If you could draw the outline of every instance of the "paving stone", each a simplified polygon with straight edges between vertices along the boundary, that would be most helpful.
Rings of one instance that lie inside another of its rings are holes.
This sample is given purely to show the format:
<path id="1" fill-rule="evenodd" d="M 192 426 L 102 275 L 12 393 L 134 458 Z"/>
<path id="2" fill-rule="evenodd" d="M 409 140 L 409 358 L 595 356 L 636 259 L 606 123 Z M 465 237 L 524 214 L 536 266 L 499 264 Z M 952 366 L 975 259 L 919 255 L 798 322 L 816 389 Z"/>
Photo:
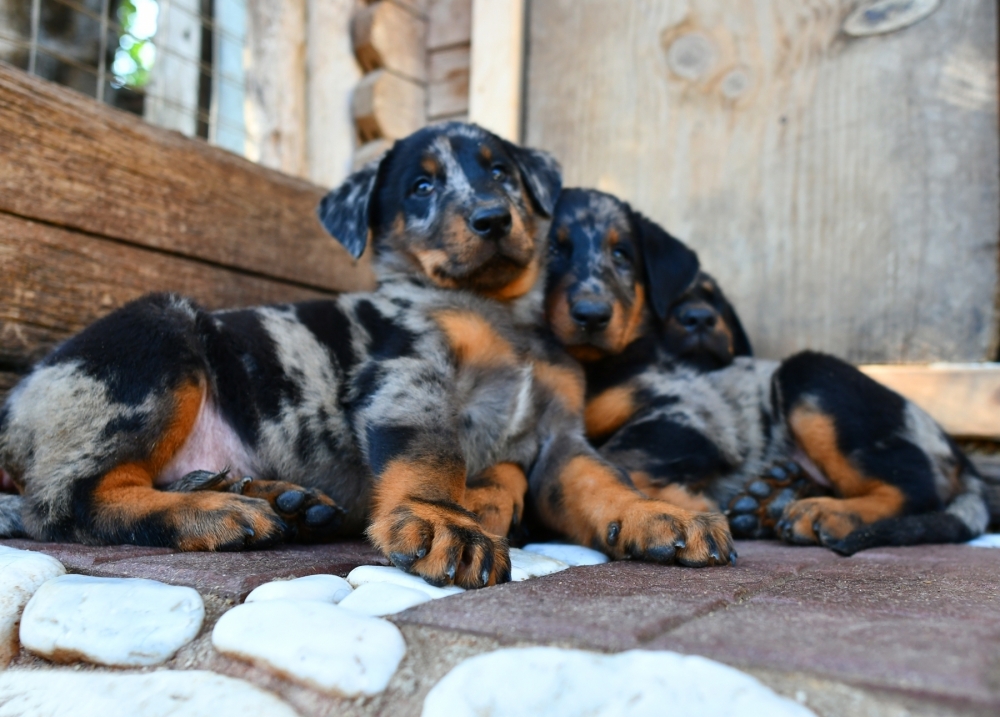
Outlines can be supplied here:
<path id="1" fill-rule="evenodd" d="M 463 588 L 456 586 L 435 587 L 429 584 L 421 577 L 409 574 L 397 568 L 374 565 L 365 565 L 356 568 L 348 574 L 347 579 L 350 584 L 356 588 L 369 583 L 388 582 L 424 592 L 432 599 L 436 599 L 466 592 Z"/>
<path id="2" fill-rule="evenodd" d="M 109 666 L 148 666 L 163 663 L 197 635 L 205 615 L 203 600 L 192 588 L 171 586 L 149 580 L 100 578 L 78 575 L 64 575 L 47 581 L 35 593 L 24 609 L 20 627 L 20 639 L 23 646 L 34 653 L 57 662 L 83 660 Z"/>
<path id="3" fill-rule="evenodd" d="M 223 615 L 215 625 L 212 635 L 212 644 L 219 652 L 248 661 L 318 689 L 346 696 L 373 695 L 383 691 L 406 653 L 405 642 L 398 628 L 386 620 L 360 615 L 335 605 L 312 601 L 286 601 L 274 600 L 239 605 Z"/>
<path id="4" fill-rule="evenodd" d="M 79 672 L 64 670 L 42 671 L 11 670 L 0 674 L 0 717 L 48 717 L 58 715 L 72 715 L 76 717 L 245 717 L 249 715 L 266 715 L 270 717 L 296 717 L 296 711 L 275 696 L 247 682 L 204 671 L 160 671 L 142 674 Z"/>
<path id="5" fill-rule="evenodd" d="M 842 559 L 825 549 L 788 547 L 775 543 L 758 544 L 744 540 L 736 544 L 741 555 L 737 566 L 696 569 L 627 561 L 573 568 L 541 578 L 466 593 L 441 603 L 428 601 L 394 618 L 398 621 L 491 636 L 509 642 L 517 640 L 564 643 L 575 646 L 619 651 L 636 647 L 686 621 L 744 599 L 772 585 L 795 576 L 807 568 Z"/>
<path id="6" fill-rule="evenodd" d="M 278 580 L 263 584 L 250 592 L 245 601 L 250 602 L 281 599 L 290 600 L 315 600 L 335 604 L 340 602 L 351 594 L 353 587 L 343 578 L 335 575 L 317 574 L 289 580 Z"/>
<path id="7" fill-rule="evenodd" d="M 31 597 L 42 584 L 51 579 L 66 573 L 62 563 L 47 555 L 0 546 L 0 669 L 7 666 L 19 651 L 18 630 L 22 612 Z"/>
<path id="8" fill-rule="evenodd" d="M 340 603 L 341 607 L 351 610 L 360 614 L 378 617 L 395 614 L 414 606 L 433 599 L 424 591 L 388 582 L 373 582 L 361 585 Z"/>
<path id="9" fill-rule="evenodd" d="M 969 542 L 968 545 L 976 547 L 1000 548 L 1000 534 L 992 533 L 990 534 L 985 534 Z"/>
<path id="10" fill-rule="evenodd" d="M 9 540 L 0 540 L 0 545 L 18 549 L 44 553 L 60 561 L 71 572 L 82 572 L 95 565 L 133 558 L 169 554 L 176 551 L 166 548 L 161 548 L 127 545 L 101 546 L 90 546 L 73 543 L 58 543 L 38 542 L 26 539 L 11 539 Z"/>
<path id="11" fill-rule="evenodd" d="M 614 655 L 546 647 L 498 650 L 468 659 L 451 670 L 425 697 L 423 717 L 517 717 L 524 715 L 550 715 L 554 717 L 609 717 L 627 714 L 631 717 L 657 717 L 668 713 L 673 717 L 704 717 L 759 714 L 774 717 L 808 717 L 814 713 L 792 701 L 779 696 L 752 677 L 714 661 L 667 652 L 630 651 Z"/>
<path id="12" fill-rule="evenodd" d="M 523 550 L 546 556 L 563 562 L 570 566 L 593 565 L 606 563 L 610 560 L 608 556 L 596 550 L 577 545 L 553 542 L 554 543 L 534 543 L 523 546 Z"/>
<path id="13" fill-rule="evenodd" d="M 213 594 L 240 602 L 256 587 L 276 579 L 298 577 L 320 573 L 344 576 L 359 565 L 370 564 L 387 565 L 387 561 L 365 541 L 344 541 L 312 546 L 287 545 L 265 550 L 228 553 L 178 553 L 133 558 L 95 565 L 85 570 L 89 574 L 118 577 L 139 577 L 157 580 L 166 583 L 193 587 L 201 592 Z"/>
<path id="14" fill-rule="evenodd" d="M 540 554 L 511 547 L 510 551 L 511 565 L 511 581 L 518 582 L 559 572 L 570 567 L 566 562 Z"/>

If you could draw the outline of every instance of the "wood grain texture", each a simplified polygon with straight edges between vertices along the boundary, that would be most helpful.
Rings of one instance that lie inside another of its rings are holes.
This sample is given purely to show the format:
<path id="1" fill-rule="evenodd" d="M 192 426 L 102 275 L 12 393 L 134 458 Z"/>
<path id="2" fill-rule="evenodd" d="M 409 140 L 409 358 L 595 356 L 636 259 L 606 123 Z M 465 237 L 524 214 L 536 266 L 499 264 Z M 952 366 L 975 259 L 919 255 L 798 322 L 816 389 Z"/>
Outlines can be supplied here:
<path id="1" fill-rule="evenodd" d="M 308 177 L 307 142 L 306 62 L 306 0 L 247 0 L 245 54 L 246 100 L 245 104 L 246 156 L 252 160 L 297 177 Z"/>
<path id="2" fill-rule="evenodd" d="M 0 68 L 0 210 L 136 244 L 160 249 L 311 286 L 334 290 L 351 290 L 371 286 L 372 274 L 367 262 L 355 266 L 346 251 L 323 231 L 314 214 L 324 189 L 258 166 L 230 153 L 149 125 L 139 118 L 104 106 L 80 95 L 5 66 Z"/>
<path id="3" fill-rule="evenodd" d="M 471 121 L 510 141 L 518 142 L 521 138 L 522 84 L 524 49 L 525 0 L 507 0 L 501 3 L 490 0 L 473 0 L 468 114 Z"/>
<path id="4" fill-rule="evenodd" d="M 428 108 L 427 112 L 429 120 L 468 112 L 469 100 L 469 83 L 470 49 L 467 45 L 430 52 L 428 59 Z"/>
<path id="5" fill-rule="evenodd" d="M 998 155 L 996 4 L 990 0 L 949 0 L 928 18 L 894 33 L 853 39 L 840 33 L 841 22 L 857 4 L 852 0 L 693 0 L 684 3 L 649 0 L 533 0 L 529 14 L 526 143 L 555 152 L 564 166 L 567 186 L 594 186 L 624 197 L 696 248 L 706 269 L 716 275 L 741 314 L 759 356 L 781 357 L 806 347 L 826 350 L 855 361 L 974 361 L 993 357 L 996 344 L 997 243 L 1000 215 Z"/>
<path id="6" fill-rule="evenodd" d="M 418 83 L 425 83 L 427 78 L 427 63 L 426 44 L 427 22 L 411 12 L 388 0 L 380 0 L 360 9 L 354 16 L 351 27 L 351 34 L 354 50 L 362 69 L 367 72 L 379 69 L 386 69 Z"/>
<path id="7" fill-rule="evenodd" d="M 0 213 L 0 310 L 0 371 L 22 372 L 57 343 L 130 300 L 152 291 L 174 291 L 192 297 L 211 309 L 320 298 L 331 294 L 314 290 L 92 236 Z"/>
<path id="8" fill-rule="evenodd" d="M 914 402 L 926 411 L 952 435 L 971 438 L 985 438 L 1000 440 L 1000 363 L 964 364 L 940 363 L 928 365 L 868 365 L 860 367 L 863 372 Z"/>
<path id="9" fill-rule="evenodd" d="M 387 70 L 377 70 L 364 76 L 358 84 L 352 100 L 352 111 L 360 142 L 365 143 L 378 139 L 400 139 L 421 128 L 426 123 L 426 91 L 423 86 L 394 74 Z"/>
<path id="10" fill-rule="evenodd" d="M 428 49 L 432 50 L 469 43 L 471 38 L 471 16 L 472 0 L 429 0 L 428 11 Z"/>

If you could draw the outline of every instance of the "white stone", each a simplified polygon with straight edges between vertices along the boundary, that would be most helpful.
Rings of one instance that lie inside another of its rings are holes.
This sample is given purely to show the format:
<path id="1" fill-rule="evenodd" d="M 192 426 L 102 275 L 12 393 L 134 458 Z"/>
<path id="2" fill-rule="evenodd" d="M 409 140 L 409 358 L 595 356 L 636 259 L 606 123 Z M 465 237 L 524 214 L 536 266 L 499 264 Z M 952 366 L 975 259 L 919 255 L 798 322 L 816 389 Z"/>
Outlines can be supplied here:
<path id="1" fill-rule="evenodd" d="M 409 574 L 395 567 L 377 566 L 360 566 L 351 571 L 347 577 L 347 581 L 356 588 L 369 583 L 387 582 L 422 591 L 433 599 L 464 592 L 463 588 L 456 586 L 436 587 L 429 584 L 421 577 Z"/>
<path id="2" fill-rule="evenodd" d="M 66 573 L 60 562 L 49 556 L 39 552 L 20 550 L 0 545 L 0 668 L 4 667 L 18 654 L 18 627 L 23 609 L 36 590 L 45 582 Z"/>
<path id="3" fill-rule="evenodd" d="M 709 659 L 663 651 L 631 651 L 613 655 L 546 647 L 504 649 L 480 655 L 460 663 L 432 688 L 424 703 L 422 717 L 519 717 L 523 715 L 545 715 L 549 717 L 607 717 L 625 715 L 632 717 L 729 717 L 733 715 L 766 715 L 770 717 L 806 717 L 814 714 L 794 701 L 779 696 L 749 675 Z"/>
<path id="4" fill-rule="evenodd" d="M 432 599 L 426 592 L 388 582 L 378 582 L 361 585 L 340 603 L 341 607 L 361 614 L 373 616 L 383 616 L 397 613 Z"/>
<path id="5" fill-rule="evenodd" d="M 561 561 L 571 566 L 585 566 L 601 564 L 609 562 L 610 558 L 605 554 L 587 547 L 572 544 L 551 542 L 553 543 L 535 543 L 524 546 L 523 550 L 542 555 Z"/>
<path id="6" fill-rule="evenodd" d="M 511 578 L 513 582 L 523 581 L 532 578 L 547 575 L 567 569 L 569 565 L 565 562 L 536 553 L 514 548 L 510 548 L 511 566 Z"/>
<path id="7" fill-rule="evenodd" d="M 992 533 L 994 534 L 984 534 L 969 542 L 968 545 L 975 547 L 996 548 L 1000 548 L 1000 534 Z"/>
<path id="8" fill-rule="evenodd" d="M 25 608 L 20 627 L 20 638 L 23 645 L 32 652 L 57 661 L 79 659 L 110 666 L 147 666 L 162 663 L 196 636 L 204 620 L 204 606 L 200 595 L 192 588 L 168 585 L 152 580 L 65 575 L 48 581 L 38 589 Z"/>
<path id="9" fill-rule="evenodd" d="M 66 714 L 75 717 L 247 717 L 251 715 L 266 715 L 270 717 L 296 717 L 296 712 L 280 699 L 248 682 L 204 671 L 158 671 L 147 673 L 112 673 L 53 670 L 36 671 L 12 670 L 0 674 L 0 717 L 58 717 Z"/>
<path id="10" fill-rule="evenodd" d="M 405 654 L 406 648 L 402 634 L 394 625 L 382 619 L 360 615 L 336 605 L 321 602 L 272 600 L 243 604 L 232 609 L 220 618 L 212 632 L 212 644 L 220 652 L 251 662 L 319 689 L 347 696 L 374 695 L 384 690 Z"/>
<path id="11" fill-rule="evenodd" d="M 287 580 L 276 580 L 262 585 L 250 592 L 244 602 L 251 602 L 281 599 L 286 600 L 313 600 L 335 604 L 340 602 L 352 592 L 352 586 L 344 579 L 336 575 L 318 574 Z"/>

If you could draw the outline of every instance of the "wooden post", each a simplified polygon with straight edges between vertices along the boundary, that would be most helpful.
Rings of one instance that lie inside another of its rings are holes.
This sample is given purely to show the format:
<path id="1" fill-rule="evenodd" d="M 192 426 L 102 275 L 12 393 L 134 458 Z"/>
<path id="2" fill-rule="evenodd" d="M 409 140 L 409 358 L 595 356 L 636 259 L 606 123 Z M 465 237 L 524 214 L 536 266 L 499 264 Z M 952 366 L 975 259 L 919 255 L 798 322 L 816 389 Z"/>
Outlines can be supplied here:
<path id="1" fill-rule="evenodd" d="M 247 88 L 246 101 L 247 157 L 264 165 L 300 177 L 308 176 L 306 149 L 306 0 L 285 0 L 279 3 L 271 0 L 247 0 L 247 62 L 246 72 Z"/>
<path id="2" fill-rule="evenodd" d="M 201 24 L 199 20 L 199 0 L 166 0 L 160 4 L 156 42 L 162 47 L 169 47 L 171 51 L 159 53 L 148 85 L 144 107 L 144 116 L 150 123 L 169 129 L 176 130 L 187 136 L 194 136 L 197 129 L 198 109 L 199 64 L 201 56 Z"/>
<path id="3" fill-rule="evenodd" d="M 350 29 L 354 0 L 307 0 L 307 78 L 308 178 L 321 186 L 331 187 L 340 183 L 351 169 L 352 155 L 356 144 L 351 112 L 351 96 L 362 74 L 351 47 Z"/>
<path id="4" fill-rule="evenodd" d="M 522 84 L 524 49 L 524 0 L 507 0 L 501 3 L 494 0 L 473 0 L 472 11 L 471 56 L 469 106 L 469 120 L 511 141 L 519 141 L 521 131 Z"/>

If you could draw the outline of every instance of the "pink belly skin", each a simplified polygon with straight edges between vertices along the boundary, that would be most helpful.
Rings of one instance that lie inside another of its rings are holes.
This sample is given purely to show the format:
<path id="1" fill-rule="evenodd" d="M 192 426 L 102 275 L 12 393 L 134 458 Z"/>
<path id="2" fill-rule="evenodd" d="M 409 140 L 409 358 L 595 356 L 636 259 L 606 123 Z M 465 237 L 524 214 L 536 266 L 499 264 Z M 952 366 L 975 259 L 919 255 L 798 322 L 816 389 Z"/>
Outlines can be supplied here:
<path id="1" fill-rule="evenodd" d="M 190 472 L 200 470 L 218 472 L 228 467 L 233 475 L 240 477 L 247 475 L 254 476 L 255 463 L 251 453 L 238 437 L 232 427 L 226 422 L 210 399 L 205 399 L 188 439 L 178 452 L 155 479 L 155 485 L 159 487 L 171 484 Z"/>

